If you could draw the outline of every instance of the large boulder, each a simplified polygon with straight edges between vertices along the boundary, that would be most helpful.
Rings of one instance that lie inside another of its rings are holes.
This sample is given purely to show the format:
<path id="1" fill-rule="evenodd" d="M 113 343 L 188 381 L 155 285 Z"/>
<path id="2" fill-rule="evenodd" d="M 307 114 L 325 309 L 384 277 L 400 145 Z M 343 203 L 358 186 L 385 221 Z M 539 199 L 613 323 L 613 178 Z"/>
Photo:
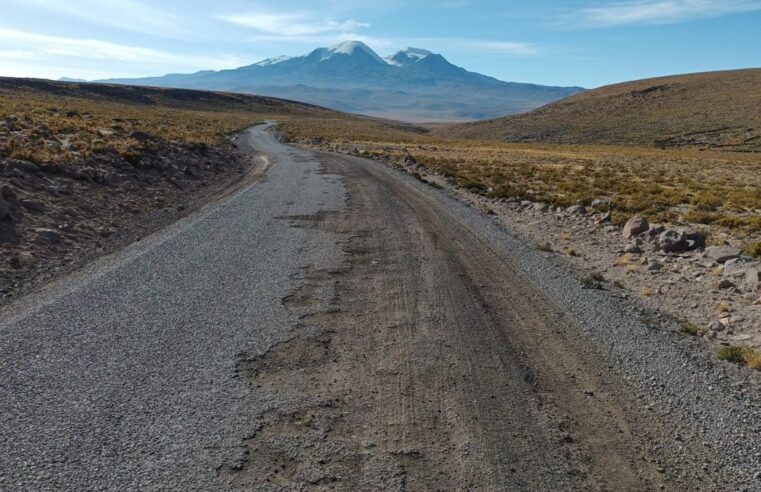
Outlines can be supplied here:
<path id="1" fill-rule="evenodd" d="M 730 260 L 735 259 L 740 257 L 742 253 L 740 249 L 735 247 L 727 246 L 711 246 L 705 249 L 707 257 L 719 263 L 725 263 Z"/>
<path id="2" fill-rule="evenodd" d="M 706 244 L 706 240 L 707 234 L 703 231 L 692 229 L 686 229 L 681 231 L 689 243 L 689 249 L 704 248 Z"/>
<path id="3" fill-rule="evenodd" d="M 647 219 L 640 215 L 634 215 L 625 225 L 623 229 L 623 235 L 625 239 L 629 239 L 649 230 L 649 223 Z"/>

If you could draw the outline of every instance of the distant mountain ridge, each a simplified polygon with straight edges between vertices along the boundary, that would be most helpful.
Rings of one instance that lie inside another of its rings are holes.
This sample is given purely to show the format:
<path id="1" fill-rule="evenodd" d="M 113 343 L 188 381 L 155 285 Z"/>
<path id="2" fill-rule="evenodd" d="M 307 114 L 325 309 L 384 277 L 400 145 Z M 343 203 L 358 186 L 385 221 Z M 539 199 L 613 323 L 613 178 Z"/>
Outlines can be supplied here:
<path id="1" fill-rule="evenodd" d="M 556 87 L 501 81 L 495 78 L 468 71 L 449 62 L 441 55 L 418 48 L 408 48 L 383 59 L 363 42 L 347 41 L 331 48 L 318 48 L 303 56 L 270 58 L 251 65 L 229 70 L 200 72 L 192 74 L 178 74 L 136 79 L 112 79 L 99 82 L 135 85 L 241 92 L 293 99 L 343 111 L 414 121 L 437 121 L 478 120 L 525 112 L 583 91 L 581 87 Z"/>

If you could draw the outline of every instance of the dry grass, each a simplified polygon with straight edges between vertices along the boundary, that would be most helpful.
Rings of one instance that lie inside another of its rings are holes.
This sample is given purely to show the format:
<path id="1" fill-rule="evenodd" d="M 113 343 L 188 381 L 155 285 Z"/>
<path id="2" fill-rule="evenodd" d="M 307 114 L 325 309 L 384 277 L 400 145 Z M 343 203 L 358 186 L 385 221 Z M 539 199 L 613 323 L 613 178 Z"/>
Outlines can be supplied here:
<path id="1" fill-rule="evenodd" d="M 612 202 L 613 222 L 622 225 L 635 213 L 645 214 L 652 222 L 709 225 L 743 237 L 758 237 L 761 232 L 761 154 L 686 150 L 664 150 L 640 147 L 575 145 L 517 144 L 431 137 L 402 127 L 392 127 L 375 122 L 358 122 L 347 134 L 341 132 L 342 122 L 321 126 L 319 119 L 286 121 L 283 126 L 288 137 L 296 142 L 319 136 L 325 147 L 346 152 L 356 151 L 365 156 L 379 156 L 400 160 L 409 156 L 463 188 L 492 198 L 509 197 L 545 202 L 557 206 L 569 206 L 580 202 L 589 203 L 596 199 L 608 199 Z"/>
<path id="2" fill-rule="evenodd" d="M 140 152 L 156 143 L 211 145 L 222 142 L 228 134 L 268 119 L 335 117 L 338 113 L 307 105 L 269 98 L 208 92 L 82 84 L 71 84 L 32 80 L 0 78 L 0 157 L 48 163 L 59 163 L 89 157 L 100 153 L 113 152 L 128 156 Z M 136 132 L 147 134 L 151 138 L 141 138 Z"/>
<path id="3" fill-rule="evenodd" d="M 484 139 L 488 138 L 505 141 L 648 145 L 761 151 L 761 113 L 757 110 L 761 102 L 761 69 L 751 69 L 672 76 L 622 83 L 579 94 L 528 113 L 489 121 L 464 124 L 437 130 L 441 135 Z"/>
<path id="4" fill-rule="evenodd" d="M 761 369 L 761 353 L 747 346 L 726 346 L 719 349 L 718 354 L 719 358 L 726 361 L 740 364 L 744 364 L 750 368 L 757 370 Z"/>

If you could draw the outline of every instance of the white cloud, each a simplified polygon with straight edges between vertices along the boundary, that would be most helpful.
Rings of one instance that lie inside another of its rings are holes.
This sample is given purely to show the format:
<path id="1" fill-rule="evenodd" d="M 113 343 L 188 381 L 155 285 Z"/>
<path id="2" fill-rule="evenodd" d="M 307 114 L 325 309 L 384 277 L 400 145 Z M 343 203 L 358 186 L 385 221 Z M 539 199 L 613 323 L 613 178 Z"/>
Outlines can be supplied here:
<path id="1" fill-rule="evenodd" d="M 756 0 L 637 0 L 610 4 L 605 6 L 583 9 L 578 13 L 582 21 L 588 24 L 596 26 L 611 26 L 640 23 L 649 24 L 664 24 L 675 23 L 705 17 L 711 17 L 757 10 L 761 10 L 761 2 Z"/>
<path id="2" fill-rule="evenodd" d="M 308 12 L 295 12 L 283 13 L 271 12 L 265 13 L 253 13 L 218 16 L 219 19 L 234 24 L 254 29 L 267 35 L 279 37 L 300 37 L 331 33 L 343 33 L 352 32 L 358 29 L 371 27 L 368 23 L 360 22 L 351 19 L 343 21 L 338 21 L 328 18 L 322 18 L 318 15 Z"/>
<path id="3" fill-rule="evenodd" d="M 538 47 L 530 43 L 518 42 L 486 41 L 472 41 L 467 44 L 472 47 L 484 50 L 493 51 L 516 56 L 529 56 L 538 54 L 540 51 Z"/>
<path id="4" fill-rule="evenodd" d="M 62 37 L 9 29 L 0 28 L 0 66 L 5 73 L 9 75 L 9 68 L 20 64 L 11 64 L 10 61 L 23 61 L 36 60 L 35 65 L 57 64 L 61 65 L 67 59 L 72 72 L 76 71 L 77 61 L 111 65 L 115 63 L 121 64 L 120 69 L 124 71 L 137 67 L 141 69 L 149 68 L 167 70 L 191 70 L 233 68 L 243 65 L 244 61 L 234 56 L 187 55 L 140 47 L 118 44 L 99 40 Z"/>
<path id="5" fill-rule="evenodd" d="M 26 7 L 31 6 L 39 7 L 46 15 L 52 13 L 58 16 L 80 19 L 97 25 L 166 38 L 187 39 L 192 37 L 192 30 L 184 27 L 183 18 L 161 8 L 135 0 L 6 0 L 18 3 Z"/>

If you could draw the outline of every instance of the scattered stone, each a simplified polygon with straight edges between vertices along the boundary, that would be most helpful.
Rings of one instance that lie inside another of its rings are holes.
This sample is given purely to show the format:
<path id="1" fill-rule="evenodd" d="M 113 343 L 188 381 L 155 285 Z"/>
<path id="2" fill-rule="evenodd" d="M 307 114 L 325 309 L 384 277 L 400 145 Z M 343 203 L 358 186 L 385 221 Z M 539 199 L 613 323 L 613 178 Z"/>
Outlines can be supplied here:
<path id="1" fill-rule="evenodd" d="M 625 239 L 629 239 L 642 233 L 648 231 L 649 227 L 649 223 L 647 219 L 640 215 L 636 215 L 628 221 L 624 227 L 623 232 L 623 236 Z"/>
<path id="2" fill-rule="evenodd" d="M 719 263 L 724 263 L 730 260 L 734 259 L 739 258 L 742 253 L 740 249 L 735 247 L 727 246 L 712 246 L 707 248 L 706 248 L 705 252 L 707 257 Z"/>
<path id="3" fill-rule="evenodd" d="M 407 155 L 404 159 L 404 164 L 407 165 L 412 165 L 417 164 L 417 160 L 412 156 L 411 155 Z"/>
<path id="4" fill-rule="evenodd" d="M 537 202 L 532 205 L 533 210 L 540 212 L 544 212 L 549 211 L 550 207 L 547 203 Z"/>
<path id="5" fill-rule="evenodd" d="M 566 209 L 566 213 L 574 215 L 586 215 L 587 211 L 586 207 L 582 205 L 574 205 L 572 206 L 571 206 Z"/>
<path id="6" fill-rule="evenodd" d="M 102 137 L 107 137 L 112 136 L 116 133 L 115 132 L 114 130 L 102 128 L 103 129 L 99 129 L 97 133 Z"/>

